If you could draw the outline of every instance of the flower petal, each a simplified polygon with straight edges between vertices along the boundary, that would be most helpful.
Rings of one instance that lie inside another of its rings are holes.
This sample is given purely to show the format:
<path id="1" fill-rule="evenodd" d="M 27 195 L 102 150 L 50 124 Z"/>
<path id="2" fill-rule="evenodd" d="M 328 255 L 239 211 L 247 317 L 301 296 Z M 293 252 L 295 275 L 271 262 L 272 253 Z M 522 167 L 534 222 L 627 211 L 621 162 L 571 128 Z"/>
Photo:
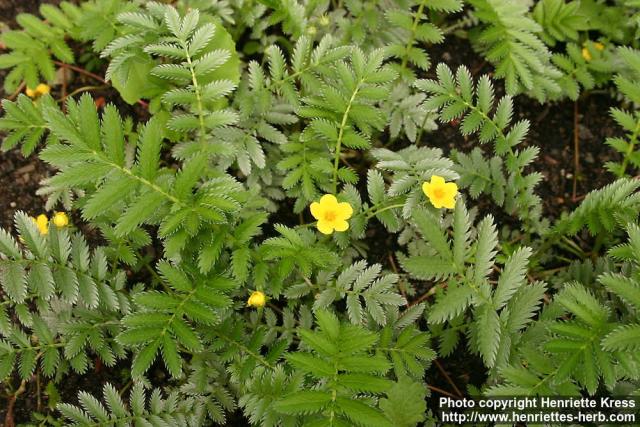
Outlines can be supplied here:
<path id="1" fill-rule="evenodd" d="M 324 207 L 330 208 L 331 207 L 336 207 L 338 203 L 338 202 L 335 196 L 331 194 L 327 194 L 323 196 L 322 196 L 320 200 L 320 204 Z"/>
<path id="2" fill-rule="evenodd" d="M 349 223 L 345 220 L 338 220 L 332 225 L 334 225 L 335 231 L 342 232 L 346 231 L 349 227 Z"/>
<path id="3" fill-rule="evenodd" d="M 339 217 L 343 219 L 347 219 L 351 217 L 353 213 L 353 209 L 350 204 L 346 202 L 341 202 L 343 203 L 338 203 L 338 209 L 337 209 Z"/>
<path id="4" fill-rule="evenodd" d="M 334 223 L 329 221 L 323 220 L 322 219 L 317 222 L 317 228 L 321 233 L 326 234 L 332 234 L 334 229 Z"/>
<path id="5" fill-rule="evenodd" d="M 424 182 L 422 185 L 422 189 L 426 196 L 430 198 L 431 196 L 432 198 L 432 187 L 431 183 L 427 182 Z"/>
<path id="6" fill-rule="evenodd" d="M 454 209 L 455 207 L 456 200 L 455 197 L 449 197 L 451 198 L 447 198 L 442 201 L 442 206 L 443 206 L 448 209 Z"/>
<path id="7" fill-rule="evenodd" d="M 431 178 L 431 184 L 434 185 L 441 185 L 445 184 L 445 179 L 442 177 L 437 175 L 433 175 Z"/>
<path id="8" fill-rule="evenodd" d="M 429 199 L 432 205 L 437 209 L 439 209 L 443 207 L 443 199 L 439 198 L 431 198 Z"/>
<path id="9" fill-rule="evenodd" d="M 316 202 L 312 202 L 310 206 L 310 210 L 312 215 L 315 219 L 319 219 L 321 218 L 324 211 L 320 203 Z"/>
<path id="10" fill-rule="evenodd" d="M 445 194 L 450 197 L 454 197 L 457 194 L 458 190 L 457 184 L 453 182 L 449 183 L 446 183 L 444 186 Z"/>

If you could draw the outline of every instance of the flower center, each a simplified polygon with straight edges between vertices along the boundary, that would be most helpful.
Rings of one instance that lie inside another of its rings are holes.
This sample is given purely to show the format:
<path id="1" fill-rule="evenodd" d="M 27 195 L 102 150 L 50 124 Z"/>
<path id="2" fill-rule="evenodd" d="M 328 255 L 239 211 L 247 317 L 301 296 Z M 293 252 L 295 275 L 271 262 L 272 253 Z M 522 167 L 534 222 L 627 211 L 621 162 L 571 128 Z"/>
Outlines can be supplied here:
<path id="1" fill-rule="evenodd" d="M 437 188 L 433 190 L 433 193 L 436 198 L 443 198 L 445 194 L 444 190 L 441 188 Z"/>
<path id="2" fill-rule="evenodd" d="M 327 221 L 335 221 L 336 217 L 337 216 L 335 211 L 333 211 L 329 210 L 324 213 L 324 219 Z"/>

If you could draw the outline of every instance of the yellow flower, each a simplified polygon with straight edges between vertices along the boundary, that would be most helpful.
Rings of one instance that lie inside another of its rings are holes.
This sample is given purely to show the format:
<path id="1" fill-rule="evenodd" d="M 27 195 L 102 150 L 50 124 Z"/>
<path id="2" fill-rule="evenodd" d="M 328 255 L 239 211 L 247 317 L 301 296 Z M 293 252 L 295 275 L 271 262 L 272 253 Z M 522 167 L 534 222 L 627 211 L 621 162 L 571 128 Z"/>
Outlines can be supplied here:
<path id="1" fill-rule="evenodd" d="M 264 293 L 260 291 L 254 291 L 250 296 L 247 302 L 247 306 L 250 306 L 258 308 L 264 307 L 266 302 L 266 298 Z"/>
<path id="2" fill-rule="evenodd" d="M 52 217 L 52 221 L 56 227 L 61 228 L 66 227 L 69 223 L 69 219 L 65 212 L 55 212 L 54 216 Z"/>
<path id="3" fill-rule="evenodd" d="M 592 56 L 588 49 L 585 47 L 583 47 L 582 50 L 582 56 L 586 61 L 590 61 L 592 60 Z"/>
<path id="4" fill-rule="evenodd" d="M 48 229 L 49 221 L 46 215 L 42 214 L 41 214 L 36 218 L 31 218 L 32 220 L 35 224 L 41 235 L 47 235 L 48 233 Z"/>
<path id="5" fill-rule="evenodd" d="M 349 227 L 347 220 L 352 216 L 353 210 L 350 204 L 346 202 L 339 203 L 334 195 L 328 194 L 322 196 L 319 202 L 313 202 L 310 206 L 311 213 L 317 221 L 317 229 L 324 234 L 331 234 L 335 231 L 341 232 L 346 231 Z"/>
<path id="6" fill-rule="evenodd" d="M 47 94 L 50 93 L 51 87 L 46 84 L 42 84 L 41 82 L 36 88 L 36 92 L 37 92 L 41 95 Z"/>
<path id="7" fill-rule="evenodd" d="M 605 49 L 605 45 L 603 43 L 599 42 L 595 42 L 594 45 L 594 46 L 597 50 L 602 51 Z"/>
<path id="8" fill-rule="evenodd" d="M 34 98 L 38 97 L 42 95 L 50 93 L 51 87 L 46 84 L 41 83 L 37 85 L 35 89 L 32 89 L 27 87 L 25 92 L 28 97 Z"/>
<path id="9" fill-rule="evenodd" d="M 434 207 L 439 209 L 443 207 L 450 209 L 455 208 L 455 197 L 458 191 L 458 187 L 454 182 L 446 183 L 444 178 L 436 175 L 431 176 L 431 182 L 424 182 L 422 186 L 423 191 Z"/>

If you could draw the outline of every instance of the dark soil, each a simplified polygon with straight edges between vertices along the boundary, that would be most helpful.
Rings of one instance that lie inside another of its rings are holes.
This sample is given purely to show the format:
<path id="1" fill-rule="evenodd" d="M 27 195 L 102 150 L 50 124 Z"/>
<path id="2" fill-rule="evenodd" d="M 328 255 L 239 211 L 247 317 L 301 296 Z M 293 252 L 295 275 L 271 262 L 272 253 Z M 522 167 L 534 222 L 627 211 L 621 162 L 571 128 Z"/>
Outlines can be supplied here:
<path id="1" fill-rule="evenodd" d="M 540 156 L 534 168 L 545 176 L 537 191 L 544 203 L 544 215 L 555 219 L 562 212 L 575 208 L 585 194 L 610 182 L 613 177 L 602 168 L 606 161 L 615 160 L 617 156 L 604 142 L 607 137 L 622 133 L 608 114 L 609 108 L 617 103 L 603 90 L 583 95 L 577 102 L 565 101 L 542 106 L 534 100 L 521 96 L 515 98 L 516 118 L 526 118 L 532 123 L 526 143 L 540 147 Z M 34 156 L 26 158 L 17 149 L 0 153 L 0 226 L 6 229 L 12 228 L 14 211 L 22 210 L 34 216 L 44 211 L 45 199 L 35 194 L 42 180 L 52 175 L 54 171 Z M 465 351 L 463 341 L 451 356 L 440 360 L 426 372 L 427 383 L 455 395 L 452 382 L 465 394 L 469 385 L 482 384 L 484 370 L 479 359 Z M 57 387 L 63 401 L 75 403 L 78 391 L 84 390 L 99 397 L 104 383 L 109 382 L 122 389 L 127 381 L 127 367 L 124 363 L 114 368 L 93 368 L 86 375 L 69 375 Z M 464 63 L 476 76 L 491 72 L 491 66 L 473 52 L 466 40 L 450 37 L 447 42 L 430 49 L 432 64 L 444 62 L 454 69 Z M 367 234 L 366 242 L 371 249 L 370 262 L 379 262 L 390 268 L 394 268 L 391 256 L 397 248 L 396 240 L 377 224 L 373 224 Z M 422 144 L 441 147 L 447 152 L 454 148 L 468 153 L 476 141 L 461 137 L 455 123 L 443 124 L 436 132 L 423 135 Z M 15 16 L 20 12 L 35 12 L 41 2 L 37 0 L 0 0 L 0 22 L 15 27 Z M 18 399 L 14 408 L 15 423 L 30 421 L 31 413 L 37 409 L 36 381 L 29 381 L 25 392 Z M 574 124 L 576 105 L 579 142 L 579 172 L 574 196 Z M 7 402 L 7 390 L 0 384 L 0 423 L 4 420 Z M 296 225 L 299 219 L 289 214 L 277 215 L 270 221 Z M 144 120 L 144 110 L 124 105 L 118 101 L 124 112 Z M 238 412 L 230 416 L 229 426 L 247 425 Z M 83 76 L 75 75 L 68 90 L 87 84 Z M 107 101 L 115 98 L 112 91 L 107 89 L 102 92 L 93 92 L 94 97 L 103 96 Z M 161 382 L 163 374 L 161 367 L 155 367 L 150 376 Z M 433 391 L 429 406 L 433 411 L 437 408 L 437 393 Z M 21 382 L 15 377 L 11 383 L 14 391 Z M 48 399 L 42 394 L 42 404 L 45 409 Z M 54 96 L 60 97 L 60 88 L 54 88 Z M 3 93 L 0 87 L 0 97 L 5 98 L 12 95 Z M 0 72 L 0 81 L 5 76 Z M 43 390 L 47 381 L 42 381 Z M 48 3 L 59 3 L 53 0 Z"/>

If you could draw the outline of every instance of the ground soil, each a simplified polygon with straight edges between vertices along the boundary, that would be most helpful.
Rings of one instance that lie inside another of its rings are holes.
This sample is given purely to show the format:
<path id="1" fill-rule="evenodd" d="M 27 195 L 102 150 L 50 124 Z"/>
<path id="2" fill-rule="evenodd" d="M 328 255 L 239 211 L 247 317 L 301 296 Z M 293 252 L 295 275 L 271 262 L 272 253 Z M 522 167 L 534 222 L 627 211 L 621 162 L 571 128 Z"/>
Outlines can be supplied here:
<path id="1" fill-rule="evenodd" d="M 608 95 L 607 87 L 583 95 L 577 102 L 565 101 L 543 105 L 520 95 L 515 101 L 517 118 L 527 118 L 532 124 L 526 143 L 539 146 L 541 152 L 535 168 L 545 176 L 537 191 L 543 200 L 545 215 L 556 218 L 562 212 L 574 208 L 586 193 L 611 181 L 612 176 L 603 169 L 604 163 L 618 157 L 604 142 L 607 137 L 621 134 L 608 113 L 610 107 L 618 103 Z M 22 210 L 32 215 L 44 212 L 45 199 L 35 194 L 43 180 L 55 173 L 35 156 L 25 158 L 18 149 L 0 153 L 0 226 L 6 229 L 12 228 L 12 219 L 15 211 Z M 468 385 L 481 384 L 484 379 L 481 374 L 484 370 L 478 358 L 463 351 L 455 351 L 452 356 L 437 361 L 426 373 L 427 383 L 455 395 L 455 386 L 464 393 Z M 74 402 L 77 391 L 84 390 L 99 396 L 103 384 L 108 381 L 121 388 L 126 382 L 126 363 L 110 369 L 93 369 L 85 375 L 70 375 L 57 386 L 63 401 Z M 465 63 L 475 76 L 491 71 L 491 67 L 473 52 L 466 40 L 451 37 L 445 44 L 430 49 L 432 63 L 444 62 L 453 68 Z M 423 145 L 438 146 L 448 152 L 454 148 L 467 151 L 475 142 L 461 137 L 455 123 L 443 124 L 436 132 L 424 135 Z M 392 269 L 390 257 L 396 247 L 395 239 L 381 227 L 374 226 L 369 231 L 366 239 L 372 249 L 370 261 L 382 263 Z M 14 27 L 16 13 L 36 11 L 40 2 L 36 0 L 0 0 L 0 22 Z M 31 381 L 14 406 L 14 422 L 28 422 L 37 405 L 35 381 Z M 580 170 L 577 177 L 574 198 L 574 133 L 577 129 L 578 134 Z M 4 421 L 7 399 L 7 390 L 0 384 L 0 422 Z M 272 222 L 296 223 L 298 219 L 287 214 L 277 215 Z M 231 416 L 229 425 L 248 425 L 237 412 Z M 113 92 L 107 89 L 93 95 L 113 99 Z M 160 383 L 164 375 L 159 366 L 152 374 Z M 69 84 L 78 87 L 85 83 L 81 75 Z M 127 106 L 127 113 L 143 116 L 142 111 Z M 432 409 L 437 408 L 436 399 L 440 395 L 435 392 L 429 404 Z M 11 382 L 14 390 L 20 383 L 15 377 Z M 48 399 L 44 395 L 41 404 L 46 407 Z M 0 97 L 5 98 L 14 94 L 5 94 L 0 90 Z M 60 96 L 60 90 L 56 88 L 54 95 Z M 577 111 L 577 127 L 574 125 Z M 0 82 L 5 74 L 0 73 Z"/>

